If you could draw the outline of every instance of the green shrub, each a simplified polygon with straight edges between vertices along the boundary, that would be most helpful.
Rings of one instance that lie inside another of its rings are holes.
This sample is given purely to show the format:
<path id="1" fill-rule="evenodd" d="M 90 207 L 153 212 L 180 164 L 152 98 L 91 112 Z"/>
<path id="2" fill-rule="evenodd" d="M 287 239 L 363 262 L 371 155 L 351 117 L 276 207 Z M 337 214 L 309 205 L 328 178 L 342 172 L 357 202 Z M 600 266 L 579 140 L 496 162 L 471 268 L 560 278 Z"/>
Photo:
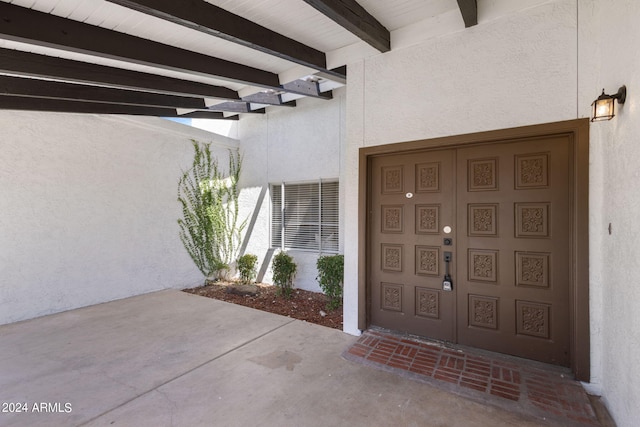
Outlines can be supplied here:
<path id="1" fill-rule="evenodd" d="M 246 254 L 237 259 L 237 268 L 239 272 L 241 281 L 246 284 L 250 283 L 256 276 L 256 265 L 258 257 L 252 254 Z"/>
<path id="2" fill-rule="evenodd" d="M 274 257 L 272 266 L 273 272 L 273 280 L 275 285 L 279 287 L 279 294 L 286 298 L 290 298 L 293 288 L 293 279 L 295 276 L 297 270 L 297 266 L 292 257 L 285 252 L 280 252 Z"/>
<path id="3" fill-rule="evenodd" d="M 344 255 L 333 255 L 331 256 L 320 256 L 317 261 L 318 276 L 316 279 L 324 293 L 330 298 L 326 309 L 331 310 L 337 309 L 342 303 L 344 268 Z"/>

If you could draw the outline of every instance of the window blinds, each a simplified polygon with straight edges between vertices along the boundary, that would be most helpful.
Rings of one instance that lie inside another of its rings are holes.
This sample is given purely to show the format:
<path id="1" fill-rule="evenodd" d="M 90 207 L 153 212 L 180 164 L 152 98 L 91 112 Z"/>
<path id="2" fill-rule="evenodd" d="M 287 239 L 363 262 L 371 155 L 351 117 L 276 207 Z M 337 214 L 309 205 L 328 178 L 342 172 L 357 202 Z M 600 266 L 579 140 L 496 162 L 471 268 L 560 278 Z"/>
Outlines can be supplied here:
<path id="1" fill-rule="evenodd" d="M 292 249 L 318 251 L 325 252 L 337 252 L 339 248 L 338 236 L 339 232 L 339 183 L 335 181 L 321 181 L 317 183 L 287 184 L 273 185 L 271 189 L 272 209 L 272 246 L 286 249 Z"/>

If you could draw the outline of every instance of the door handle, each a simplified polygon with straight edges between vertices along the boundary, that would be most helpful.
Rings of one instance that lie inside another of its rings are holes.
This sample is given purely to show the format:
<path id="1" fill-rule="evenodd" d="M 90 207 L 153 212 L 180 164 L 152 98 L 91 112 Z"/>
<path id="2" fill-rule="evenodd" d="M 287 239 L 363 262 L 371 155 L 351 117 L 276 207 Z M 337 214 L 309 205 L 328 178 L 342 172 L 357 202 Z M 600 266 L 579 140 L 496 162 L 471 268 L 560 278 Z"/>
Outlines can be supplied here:
<path id="1" fill-rule="evenodd" d="M 443 291 L 452 291 L 453 289 L 453 284 L 449 271 L 449 266 L 452 259 L 452 252 L 444 252 L 445 272 L 444 278 L 442 286 Z"/>

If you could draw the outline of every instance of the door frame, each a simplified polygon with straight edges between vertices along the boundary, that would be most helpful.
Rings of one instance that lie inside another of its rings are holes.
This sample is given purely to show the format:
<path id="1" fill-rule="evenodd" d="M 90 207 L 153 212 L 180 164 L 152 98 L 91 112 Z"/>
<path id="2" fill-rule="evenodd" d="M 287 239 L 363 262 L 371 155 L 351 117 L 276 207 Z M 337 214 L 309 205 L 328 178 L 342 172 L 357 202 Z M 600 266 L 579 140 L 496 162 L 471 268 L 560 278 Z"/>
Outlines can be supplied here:
<path id="1" fill-rule="evenodd" d="M 369 240 L 371 225 L 369 220 L 370 203 L 371 161 L 374 156 L 406 153 L 493 143 L 520 142 L 548 136 L 568 136 L 570 143 L 570 155 L 573 167 L 569 176 L 571 193 L 570 208 L 571 231 L 570 236 L 570 344 L 570 366 L 578 380 L 588 382 L 590 378 L 589 278 L 589 197 L 589 118 L 452 136 L 359 148 L 358 247 L 358 328 L 364 330 L 369 326 L 370 306 Z"/>

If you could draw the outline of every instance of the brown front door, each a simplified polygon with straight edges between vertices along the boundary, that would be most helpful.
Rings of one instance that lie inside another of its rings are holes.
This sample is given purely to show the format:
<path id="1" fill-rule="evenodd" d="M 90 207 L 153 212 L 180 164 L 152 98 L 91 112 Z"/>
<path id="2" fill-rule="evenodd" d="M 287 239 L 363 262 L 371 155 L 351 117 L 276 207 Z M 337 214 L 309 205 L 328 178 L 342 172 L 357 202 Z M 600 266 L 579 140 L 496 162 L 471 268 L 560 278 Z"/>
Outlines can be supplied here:
<path id="1" fill-rule="evenodd" d="M 568 136 L 556 136 L 522 142 L 494 143 L 461 148 L 374 157 L 371 164 L 370 204 L 370 324 L 413 334 L 449 341 L 565 366 L 569 365 L 569 292 L 570 208 L 569 179 L 572 169 Z M 443 280 L 448 267 L 452 281 L 452 291 L 443 289 Z M 445 262 L 445 255 L 450 255 L 451 262 Z"/>

